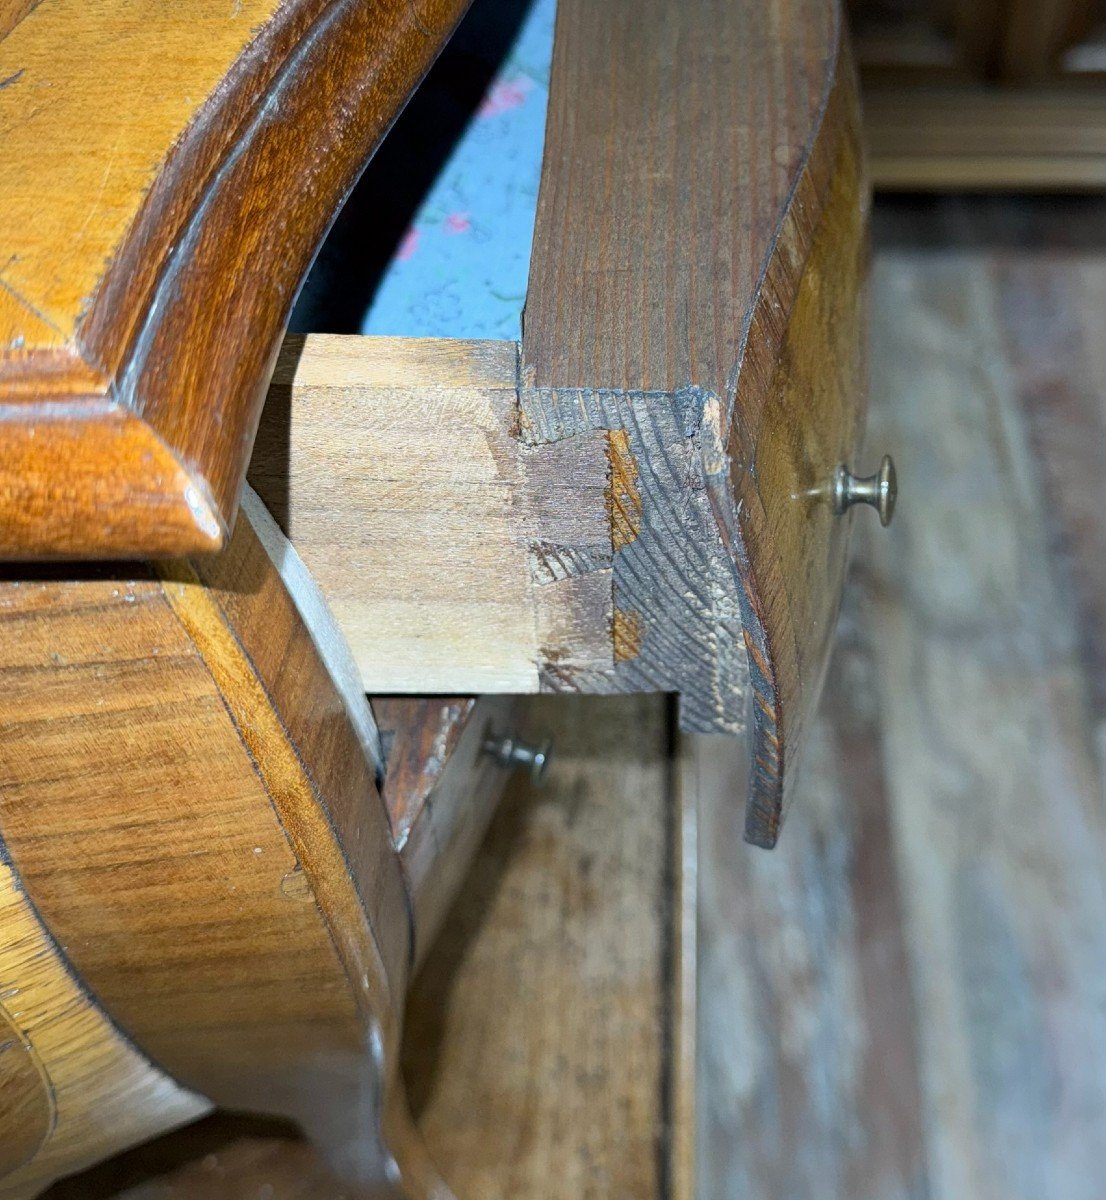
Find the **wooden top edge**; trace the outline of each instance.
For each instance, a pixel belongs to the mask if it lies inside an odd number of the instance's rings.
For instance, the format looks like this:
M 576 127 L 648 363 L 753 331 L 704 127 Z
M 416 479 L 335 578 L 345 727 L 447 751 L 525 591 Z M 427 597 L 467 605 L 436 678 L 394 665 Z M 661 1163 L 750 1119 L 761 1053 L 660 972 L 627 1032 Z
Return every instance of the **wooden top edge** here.
M 419 697 L 371 696 L 370 701 L 386 750 L 383 796 L 397 843 L 401 845 L 426 805 L 470 719 L 476 702 L 473 697 Z
M 70 341 L 166 159 L 215 94 L 233 66 L 272 19 L 281 17 L 281 0 L 243 0 L 235 6 L 199 0 L 173 4 L 98 4 L 80 0 L 47 0 L 24 12 L 0 40 L 0 115 L 5 131 L 5 156 L 11 170 L 0 185 L 0 258 L 3 280 L 25 306 L 24 324 L 36 316 L 48 329 L 33 328 L 47 346 Z
M 314 388 L 380 387 L 426 389 L 463 387 L 515 389 L 517 381 L 518 343 L 510 341 L 316 334 L 290 334 L 286 336 L 272 377 L 272 386 L 304 386 Z
M 41 406 L 53 402 L 68 404 L 78 399 L 93 397 L 107 399 L 109 380 L 69 347 L 24 349 L 14 345 L 0 359 L 0 405 L 28 403 Z
M 1 442 L 29 443 L 39 416 L 13 402 L 58 407 L 51 435 L 35 444 L 36 479 L 20 485 L 9 466 L 4 486 L 10 495 L 38 499 L 13 522 L 0 552 L 12 557 L 181 555 L 219 548 L 235 514 L 260 412 L 297 288 L 348 189 L 465 10 L 468 0 L 284 0 L 188 0 L 169 6 L 150 0 L 127 5 L 87 4 L 85 0 L 45 0 L 0 40 L 0 79 L 15 77 L 0 93 L 7 166 L 0 187 L 0 341 L 9 369 L 0 372 Z M 72 398 L 98 391 L 130 410 L 160 448 L 147 461 L 94 432 L 102 481 L 68 425 Z M 92 509 L 104 493 L 123 502 L 127 517 L 117 522 Z M 80 485 L 53 483 L 72 472 L 75 458 Z M 74 539 L 78 528 L 91 539 L 83 547 Z
M 149 558 L 216 552 L 222 549 L 228 532 L 206 490 L 148 425 L 119 405 L 87 399 L 55 412 L 60 406 L 18 406 L 18 420 L 9 419 L 10 411 L 0 408 L 0 508 L 6 516 L 0 527 L 0 561 Z

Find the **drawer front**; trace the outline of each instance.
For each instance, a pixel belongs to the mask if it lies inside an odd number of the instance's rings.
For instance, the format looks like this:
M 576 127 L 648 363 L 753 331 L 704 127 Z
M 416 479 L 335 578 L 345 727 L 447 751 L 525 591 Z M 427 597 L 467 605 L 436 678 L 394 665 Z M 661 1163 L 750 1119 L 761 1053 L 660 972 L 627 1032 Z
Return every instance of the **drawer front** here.
M 868 252 L 868 189 L 858 137 L 858 117 L 851 69 L 844 69 L 829 102 L 822 129 L 784 224 L 754 318 L 741 380 L 748 380 L 748 398 L 740 381 L 730 445 L 731 477 L 738 527 L 735 551 L 742 579 L 743 633 L 749 655 L 753 757 L 745 836 L 755 844 L 771 846 L 776 840 L 804 727 L 815 708 L 831 650 L 845 573 L 852 516 L 837 509 L 835 485 L 841 467 L 854 469 L 862 447 L 866 399 L 864 372 L 865 280 Z M 818 212 L 818 221 L 807 223 L 810 211 Z

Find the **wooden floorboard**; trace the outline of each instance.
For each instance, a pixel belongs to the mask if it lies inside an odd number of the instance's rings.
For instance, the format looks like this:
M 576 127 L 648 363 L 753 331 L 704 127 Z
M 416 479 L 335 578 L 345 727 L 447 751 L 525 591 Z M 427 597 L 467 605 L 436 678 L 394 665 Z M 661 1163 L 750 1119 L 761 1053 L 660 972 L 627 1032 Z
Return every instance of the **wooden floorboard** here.
M 865 522 L 821 721 L 808 748 L 803 781 L 775 856 L 750 856 L 710 831 L 725 815 L 704 813 L 702 930 L 700 1196 L 705 1200 L 846 1200 L 1099 1200 L 1106 1192 L 1106 825 L 1103 802 L 1103 647 L 1106 643 L 1106 203 L 944 199 L 878 208 L 872 292 L 872 451 L 893 450 L 902 483 L 897 523 L 886 534 Z

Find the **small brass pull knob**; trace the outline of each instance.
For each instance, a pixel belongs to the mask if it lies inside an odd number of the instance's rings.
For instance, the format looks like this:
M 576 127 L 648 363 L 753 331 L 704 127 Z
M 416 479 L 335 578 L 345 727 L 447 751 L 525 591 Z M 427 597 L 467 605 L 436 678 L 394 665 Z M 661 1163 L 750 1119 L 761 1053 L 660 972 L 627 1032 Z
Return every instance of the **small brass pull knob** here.
M 547 740 L 536 746 L 509 736 L 501 737 L 492 736 L 485 741 L 483 748 L 501 767 L 524 767 L 528 769 L 532 781 L 536 784 L 541 783 L 545 775 L 552 752 L 552 742 Z
M 833 486 L 834 509 L 837 514 L 843 514 L 853 505 L 859 503 L 869 504 L 877 510 L 882 526 L 888 526 L 893 516 L 897 497 L 897 479 L 893 459 L 888 455 L 884 455 L 878 471 L 870 476 L 862 477 L 853 475 L 843 463 L 838 467 Z

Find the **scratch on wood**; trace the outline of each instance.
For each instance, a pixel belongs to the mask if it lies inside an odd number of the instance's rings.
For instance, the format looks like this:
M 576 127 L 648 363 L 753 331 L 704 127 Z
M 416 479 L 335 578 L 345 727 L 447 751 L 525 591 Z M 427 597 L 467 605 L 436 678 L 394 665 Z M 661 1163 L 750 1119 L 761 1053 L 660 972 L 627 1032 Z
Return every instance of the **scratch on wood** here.
M 629 434 L 625 429 L 617 429 L 608 432 L 608 455 L 610 467 L 609 483 L 606 489 L 611 532 L 612 548 L 616 552 L 635 541 L 640 531 L 642 512 L 642 503 L 638 485 L 638 468 L 636 460 L 630 449 Z
M 17 83 L 25 73 L 26 68 L 21 68 L 20 70 L 0 81 L 0 91 Z
M 532 540 L 529 545 L 530 580 L 537 585 L 547 585 L 570 578 L 610 568 L 610 555 L 596 547 L 582 546 L 568 546 L 543 540 Z

